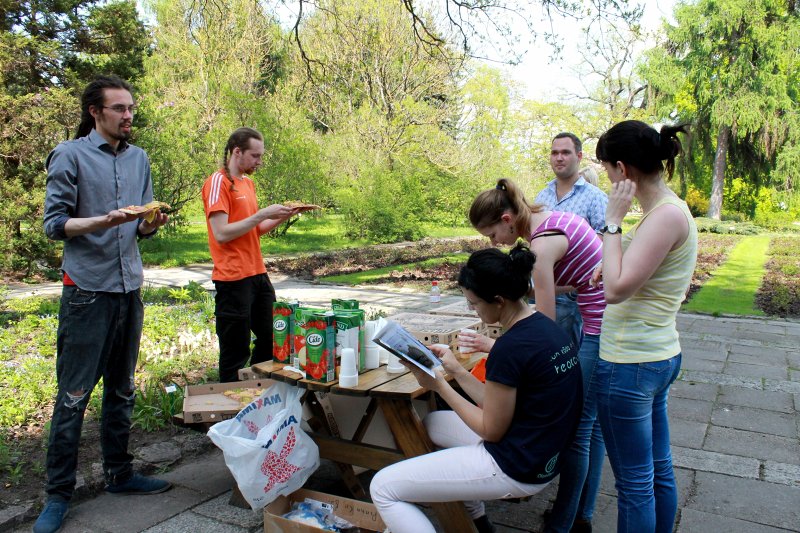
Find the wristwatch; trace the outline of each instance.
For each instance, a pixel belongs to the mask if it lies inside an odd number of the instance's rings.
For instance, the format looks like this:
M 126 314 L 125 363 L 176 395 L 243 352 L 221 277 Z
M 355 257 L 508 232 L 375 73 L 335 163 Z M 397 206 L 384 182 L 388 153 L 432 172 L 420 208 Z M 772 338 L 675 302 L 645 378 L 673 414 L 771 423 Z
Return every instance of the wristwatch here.
M 607 233 L 612 234 L 622 233 L 622 228 L 616 224 L 609 224 L 603 227 L 602 233 L 605 234 Z

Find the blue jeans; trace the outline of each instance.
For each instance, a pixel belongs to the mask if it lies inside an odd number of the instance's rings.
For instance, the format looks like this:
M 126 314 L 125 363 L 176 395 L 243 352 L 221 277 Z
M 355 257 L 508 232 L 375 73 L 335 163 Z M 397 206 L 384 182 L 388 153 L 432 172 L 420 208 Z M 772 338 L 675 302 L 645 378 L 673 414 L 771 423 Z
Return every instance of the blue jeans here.
M 50 498 L 68 501 L 74 492 L 80 437 L 85 410 L 94 387 L 103 378 L 101 437 L 104 474 L 108 482 L 124 482 L 132 473 L 132 455 L 127 452 L 135 395 L 134 374 L 138 355 L 144 312 L 139 290 L 124 293 L 89 292 L 73 286 L 64 286 L 60 305 L 56 365 L 58 388 L 51 425 L 46 463 L 48 482 L 46 490 Z
M 672 533 L 677 508 L 677 491 L 671 456 L 667 410 L 669 388 L 680 372 L 681 353 L 669 359 L 657 362 L 622 364 L 600 360 L 595 373 L 597 410 L 610 462 L 615 476 L 618 495 L 618 533 Z
M 599 488 L 605 451 L 601 430 L 598 421 L 593 379 L 596 367 L 599 360 L 599 335 L 584 335 L 578 354 L 583 380 L 584 403 L 583 409 L 573 444 L 564 452 L 559 479 L 558 490 L 546 531 L 551 532 L 568 533 L 576 517 L 591 521 Z
M 555 300 L 556 312 L 556 322 L 568 335 L 570 339 L 576 347 L 581 346 L 583 320 L 580 314 L 577 302 L 577 292 L 563 294 L 557 295 Z

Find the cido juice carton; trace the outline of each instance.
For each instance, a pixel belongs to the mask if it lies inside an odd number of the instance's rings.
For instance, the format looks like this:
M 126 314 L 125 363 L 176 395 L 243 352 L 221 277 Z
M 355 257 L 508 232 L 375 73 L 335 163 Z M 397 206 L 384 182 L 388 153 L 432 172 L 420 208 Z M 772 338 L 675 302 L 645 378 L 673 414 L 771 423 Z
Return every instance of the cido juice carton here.
M 337 362 L 335 341 L 336 335 L 336 321 L 333 311 L 311 313 L 302 327 L 305 338 L 305 345 L 304 349 L 305 357 L 305 370 L 307 379 L 325 383 L 336 380 L 336 370 Z M 303 355 L 301 354 L 301 367 L 303 364 Z
M 347 310 L 335 309 L 334 312 L 337 330 L 336 335 L 336 351 L 337 357 L 341 357 L 341 352 L 343 348 L 353 348 L 358 357 L 358 372 L 365 370 L 366 345 L 365 343 L 366 329 L 365 311 L 358 309 Z
M 305 372 L 306 351 L 305 347 L 306 343 L 304 326 L 312 314 L 317 313 L 324 313 L 325 309 L 298 306 L 294 311 L 293 320 L 293 328 L 294 355 L 297 359 L 297 363 L 292 361 L 293 366 Z
M 331 302 L 332 309 L 335 311 L 342 309 L 347 309 L 352 310 L 359 309 L 359 304 L 358 300 L 352 299 L 332 299 Z
M 283 363 L 292 363 L 292 357 L 295 352 L 294 347 L 294 313 L 299 305 L 297 302 L 274 302 L 273 307 L 273 360 Z

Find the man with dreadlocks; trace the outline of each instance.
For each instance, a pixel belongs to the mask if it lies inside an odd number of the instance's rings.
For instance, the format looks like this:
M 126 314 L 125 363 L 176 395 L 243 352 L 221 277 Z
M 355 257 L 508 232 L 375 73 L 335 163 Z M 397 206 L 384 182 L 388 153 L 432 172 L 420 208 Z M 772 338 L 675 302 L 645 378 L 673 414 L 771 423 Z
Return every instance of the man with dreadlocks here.
M 47 502 L 33 529 L 36 533 L 54 532 L 60 528 L 75 488 L 79 444 L 84 413 L 95 385 L 103 378 L 101 435 L 106 491 L 118 494 L 154 494 L 170 489 L 171 483 L 134 473 L 128 447 L 135 396 L 134 378 L 144 317 L 140 290 L 143 280 L 143 267 L 136 239 L 152 236 L 167 220 L 167 215 L 157 212 L 150 221 L 122 211 L 125 206 L 146 204 L 153 199 L 149 159 L 143 150 L 128 143 L 135 107 L 130 84 L 116 77 L 101 76 L 87 85 L 82 96 L 82 117 L 74 140 L 62 142 L 48 155 L 44 224 L 47 237 L 64 242 L 62 267 L 63 281 L 57 341 L 57 374 L 58 390 L 53 411 L 47 455 Z
M 254 129 L 243 127 L 234 131 L 227 141 L 223 156 L 223 167 L 211 175 L 204 184 L 202 194 L 208 230 L 208 241 L 213 263 L 212 277 L 216 290 L 215 302 L 216 328 L 220 348 L 219 361 L 220 382 L 238 381 L 238 371 L 249 361 L 254 364 L 272 359 L 272 306 L 276 299 L 275 292 L 266 271 L 260 247 L 260 236 L 268 232 L 297 212 L 297 209 L 278 204 L 259 209 L 254 184 L 249 176 L 261 165 L 264 148 L 263 136 Z M 255 336 L 252 358 L 250 349 L 251 331 Z

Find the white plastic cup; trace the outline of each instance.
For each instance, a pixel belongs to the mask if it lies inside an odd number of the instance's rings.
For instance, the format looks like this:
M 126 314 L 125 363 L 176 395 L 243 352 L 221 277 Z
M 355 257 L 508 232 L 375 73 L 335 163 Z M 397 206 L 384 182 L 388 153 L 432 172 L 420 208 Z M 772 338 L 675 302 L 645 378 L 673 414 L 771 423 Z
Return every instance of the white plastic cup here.
M 339 381 L 339 385 L 343 387 L 353 387 L 358 385 L 358 375 L 355 357 L 355 350 L 352 348 L 342 348 L 342 354 Z
M 474 349 L 466 347 L 461 345 L 460 340 L 459 339 L 458 347 L 458 351 L 461 353 L 470 353 L 474 352 Z M 477 332 L 476 330 L 468 328 L 462 328 L 459 333 L 471 333 L 476 334 Z
M 389 373 L 400 373 L 405 371 L 407 369 L 400 362 L 398 357 L 390 353 L 388 360 L 388 364 L 386 370 Z
M 379 364 L 388 364 L 391 353 L 381 347 L 376 344 L 376 346 L 378 346 L 379 360 Z
M 379 349 L 377 345 L 367 345 L 365 355 L 365 369 L 373 369 L 377 368 L 380 364 L 380 358 Z
M 376 321 L 366 321 L 365 330 L 365 340 L 368 346 L 377 346 L 373 341 L 374 337 L 377 332 L 377 325 Z

